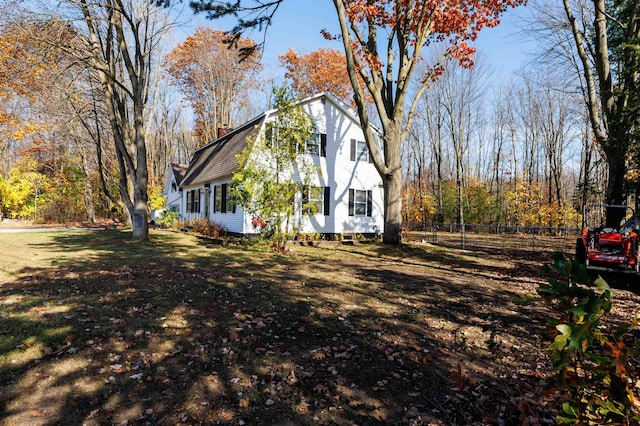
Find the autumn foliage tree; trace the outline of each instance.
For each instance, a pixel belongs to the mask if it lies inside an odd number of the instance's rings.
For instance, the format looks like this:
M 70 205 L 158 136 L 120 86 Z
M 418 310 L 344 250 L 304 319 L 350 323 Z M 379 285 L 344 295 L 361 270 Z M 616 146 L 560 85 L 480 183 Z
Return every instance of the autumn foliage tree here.
M 348 75 L 344 53 L 336 49 L 325 49 L 320 48 L 302 56 L 290 48 L 285 54 L 279 55 L 280 62 L 286 69 L 285 77 L 291 80 L 294 91 L 301 98 L 308 97 L 321 92 L 329 92 L 344 100 L 352 98 L 353 90 Z
M 246 106 L 250 89 L 255 86 L 257 73 L 262 67 L 253 41 L 247 38 L 240 38 L 232 45 L 227 44 L 228 38 L 225 32 L 209 28 L 198 27 L 193 34 L 171 51 L 165 58 L 165 67 L 175 83 L 191 105 L 194 112 L 196 125 L 195 133 L 202 146 L 218 136 L 217 132 L 219 128 L 234 126 L 238 121 L 236 117 L 239 109 Z M 239 52 L 247 49 L 253 51 L 241 60 Z
M 440 74 L 447 60 L 456 60 L 464 67 L 472 67 L 474 49 L 467 43 L 476 39 L 481 29 L 497 25 L 501 14 L 508 8 L 522 4 L 525 0 L 497 0 L 489 2 L 474 0 L 463 0 L 444 2 L 432 0 L 333 0 L 340 28 L 340 34 L 324 34 L 329 38 L 340 39 L 343 44 L 349 76 L 353 90 L 353 97 L 369 149 L 373 156 L 375 166 L 382 179 L 384 190 L 384 243 L 399 244 L 402 240 L 402 170 L 401 147 L 409 132 L 414 111 L 421 95 Z M 193 3 L 196 10 L 208 11 L 211 18 L 250 12 L 251 19 L 241 19 L 234 31 L 239 34 L 247 28 L 268 25 L 277 7 L 285 0 L 259 1 L 214 2 L 201 0 Z M 410 91 L 417 64 L 423 60 L 423 47 L 442 44 L 445 53 L 440 59 L 431 64 L 416 90 Z M 376 122 L 380 124 L 382 131 L 381 141 L 370 126 L 372 120 L 366 107 L 367 95 L 372 97 L 377 113 Z M 264 11 L 261 16 L 255 12 L 260 10 Z

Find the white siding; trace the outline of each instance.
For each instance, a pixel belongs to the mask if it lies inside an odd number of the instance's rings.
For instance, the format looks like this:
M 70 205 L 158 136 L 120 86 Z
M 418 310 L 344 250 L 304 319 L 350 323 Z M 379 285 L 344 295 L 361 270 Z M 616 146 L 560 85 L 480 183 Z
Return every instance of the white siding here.
M 182 193 L 177 186 L 175 178 L 172 170 L 170 169 L 168 173 L 168 177 L 163 191 L 163 195 L 167 197 L 166 203 L 167 209 L 174 207 L 178 209 L 180 216 L 183 212 L 182 207 Z M 174 191 L 174 187 L 176 188 Z
M 216 191 L 221 189 L 223 184 L 227 184 L 227 190 L 230 190 L 231 181 L 229 180 L 211 182 L 211 187 L 210 196 L 211 200 L 210 205 L 210 213 L 209 218 L 211 221 L 223 226 L 226 231 L 231 233 L 242 234 L 244 233 L 244 211 L 240 208 L 236 206 L 235 214 L 232 209 L 225 212 L 218 211 L 214 212 L 215 201 L 214 196 Z M 213 189 L 217 186 L 217 190 Z
M 326 132 L 327 136 L 326 158 L 319 156 L 318 161 L 322 177 L 318 182 L 319 186 L 330 186 L 331 200 L 330 217 L 317 214 L 303 220 L 305 232 L 336 233 L 352 232 L 361 233 L 374 233 L 374 224 L 380 231 L 383 226 L 383 191 L 380 187 L 382 181 L 374 165 L 368 162 L 368 158 L 362 158 L 356 161 L 350 161 L 350 139 L 364 141 L 364 135 L 358 123 L 332 102 L 322 102 L 318 99 L 307 106 L 320 132 Z M 349 216 L 349 189 L 366 190 L 372 191 L 373 198 L 372 207 L 372 216 Z M 306 231 L 315 227 L 315 231 Z
M 360 158 L 355 161 L 350 160 L 350 140 L 364 141 L 364 136 L 356 118 L 347 112 L 347 107 L 335 104 L 332 97 L 314 97 L 303 104 L 315 122 L 317 132 L 326 134 L 326 156 L 306 154 L 306 159 L 313 162 L 319 172 L 311 180 L 311 185 L 330 188 L 330 214 L 325 216 L 322 211 L 310 216 L 298 212 L 294 219 L 295 225 L 300 232 L 337 234 L 344 233 L 375 233 L 374 225 L 379 230 L 383 230 L 383 196 L 382 181 L 373 164 L 368 162 L 368 158 Z M 181 193 L 181 213 L 184 219 L 191 220 L 207 217 L 212 221 L 221 225 L 229 232 L 248 235 L 257 233 L 251 223 L 252 217 L 237 206 L 236 212 L 214 212 L 214 186 L 224 183 L 231 185 L 228 177 L 225 181 L 210 182 L 209 201 L 209 212 L 205 214 L 205 186 L 185 187 Z M 372 192 L 372 216 L 349 216 L 349 189 Z M 202 189 L 200 201 L 200 213 L 186 214 L 187 190 Z

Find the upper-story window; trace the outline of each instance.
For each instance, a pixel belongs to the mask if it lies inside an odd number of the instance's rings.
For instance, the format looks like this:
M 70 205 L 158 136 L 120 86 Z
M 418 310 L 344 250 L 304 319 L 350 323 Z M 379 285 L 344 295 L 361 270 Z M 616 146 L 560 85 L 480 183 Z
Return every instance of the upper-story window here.
M 301 143 L 285 144 L 289 149 L 293 149 L 295 153 L 299 153 L 304 152 L 305 154 L 318 155 L 326 158 L 326 133 L 313 132 L 311 138 Z M 279 128 L 274 126 L 273 123 L 267 123 L 265 127 L 265 137 L 267 144 L 267 146 L 273 149 L 281 149 L 285 146 L 283 138 L 288 134 L 287 128 Z
M 307 140 L 305 149 L 305 153 L 315 155 L 319 155 L 326 158 L 326 133 L 321 133 L 313 132 L 311 139 Z
M 368 162 L 373 163 L 373 158 L 371 154 L 365 141 L 358 140 L 354 139 L 350 139 L 350 161 L 356 161 L 361 159 Z

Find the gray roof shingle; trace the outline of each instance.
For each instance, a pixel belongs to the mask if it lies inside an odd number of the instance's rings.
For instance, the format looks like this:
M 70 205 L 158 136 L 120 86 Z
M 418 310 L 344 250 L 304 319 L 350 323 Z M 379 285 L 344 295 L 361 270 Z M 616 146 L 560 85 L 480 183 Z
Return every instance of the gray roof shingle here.
M 221 179 L 232 175 L 238 166 L 237 155 L 245 149 L 248 145 L 247 140 L 256 137 L 265 117 L 264 113 L 196 151 L 191 161 L 180 187 L 188 186 L 206 183 Z
M 172 171 L 177 184 L 179 187 L 182 181 L 183 180 L 188 168 L 188 165 L 184 164 L 171 163 L 171 167 Z

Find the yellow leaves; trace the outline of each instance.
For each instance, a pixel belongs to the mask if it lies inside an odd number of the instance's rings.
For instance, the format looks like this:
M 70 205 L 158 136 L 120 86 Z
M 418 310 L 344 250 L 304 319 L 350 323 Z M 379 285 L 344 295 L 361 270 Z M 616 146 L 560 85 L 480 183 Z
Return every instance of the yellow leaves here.
M 513 223 L 517 223 L 522 226 L 574 227 L 579 225 L 580 214 L 571 206 L 560 205 L 554 200 L 550 203 L 547 195 L 539 183 L 534 182 L 530 183 L 523 179 L 517 179 L 515 188 L 506 192 L 505 197 L 508 219 Z

